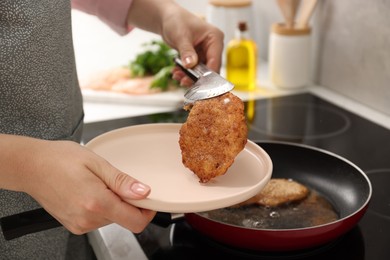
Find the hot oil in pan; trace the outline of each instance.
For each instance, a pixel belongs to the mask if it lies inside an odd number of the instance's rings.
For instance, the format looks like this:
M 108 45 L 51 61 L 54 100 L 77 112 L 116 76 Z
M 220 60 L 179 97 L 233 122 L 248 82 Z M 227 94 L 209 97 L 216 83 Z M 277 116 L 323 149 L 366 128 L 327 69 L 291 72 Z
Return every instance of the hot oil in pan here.
M 242 227 L 260 229 L 290 229 L 310 227 L 328 223 L 339 219 L 338 215 L 331 204 L 323 197 L 315 191 L 311 189 L 309 195 L 302 201 L 295 203 L 291 203 L 276 207 L 267 207 L 254 204 L 245 206 L 225 208 L 201 213 L 199 214 L 213 220 Z

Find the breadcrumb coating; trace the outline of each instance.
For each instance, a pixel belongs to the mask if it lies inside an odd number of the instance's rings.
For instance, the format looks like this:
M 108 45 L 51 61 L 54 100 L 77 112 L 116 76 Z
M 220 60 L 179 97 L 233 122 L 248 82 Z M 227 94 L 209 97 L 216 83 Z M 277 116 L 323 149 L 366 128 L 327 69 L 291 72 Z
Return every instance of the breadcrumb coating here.
M 290 203 L 296 202 L 300 201 L 304 199 L 309 195 L 310 191 L 307 187 L 297 182 L 290 179 L 279 178 L 275 178 L 270 180 L 264 188 L 260 192 L 260 193 L 248 200 L 237 205 L 238 206 L 243 206 L 253 204 L 257 204 L 268 207 L 275 207 Z
M 182 154 L 182 163 L 191 170 L 198 176 L 201 183 L 205 183 L 218 176 L 225 174 L 234 161 L 236 157 L 244 148 L 247 142 L 247 134 L 248 130 L 244 110 L 244 105 L 241 99 L 229 92 L 220 96 L 208 99 L 197 101 L 192 105 L 183 108 L 190 111 L 187 120 L 182 126 L 180 130 L 180 137 L 179 142 Z

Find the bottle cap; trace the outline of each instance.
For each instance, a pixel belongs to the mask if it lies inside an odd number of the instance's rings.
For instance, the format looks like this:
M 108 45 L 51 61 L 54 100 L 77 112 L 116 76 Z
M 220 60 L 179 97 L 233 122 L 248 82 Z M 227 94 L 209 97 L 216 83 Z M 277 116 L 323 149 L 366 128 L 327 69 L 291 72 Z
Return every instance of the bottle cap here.
M 239 21 L 238 24 L 238 29 L 241 31 L 247 31 L 248 27 L 246 22 L 244 21 Z

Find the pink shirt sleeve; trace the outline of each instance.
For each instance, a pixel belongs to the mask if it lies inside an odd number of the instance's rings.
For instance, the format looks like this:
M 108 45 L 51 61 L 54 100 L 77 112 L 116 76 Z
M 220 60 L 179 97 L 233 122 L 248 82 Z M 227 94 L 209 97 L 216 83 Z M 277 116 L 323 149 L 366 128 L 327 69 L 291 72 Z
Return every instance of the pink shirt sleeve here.
M 105 23 L 111 28 L 119 34 L 123 35 L 129 32 L 132 28 L 128 26 L 127 21 L 127 15 L 133 0 L 71 0 L 72 8 L 79 10 L 92 15 L 96 16 Z

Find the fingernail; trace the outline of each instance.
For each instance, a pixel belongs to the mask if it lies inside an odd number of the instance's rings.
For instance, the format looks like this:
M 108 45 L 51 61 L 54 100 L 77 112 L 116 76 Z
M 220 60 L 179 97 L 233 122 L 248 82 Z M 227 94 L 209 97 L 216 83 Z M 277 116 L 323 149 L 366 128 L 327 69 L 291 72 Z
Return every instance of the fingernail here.
M 132 192 L 134 192 L 134 193 L 139 195 L 143 195 L 147 194 L 150 190 L 150 187 L 142 183 L 136 182 L 135 182 L 131 185 L 130 189 L 131 187 Z
M 191 56 L 188 56 L 184 58 L 184 65 L 188 65 L 192 63 L 193 59 Z

